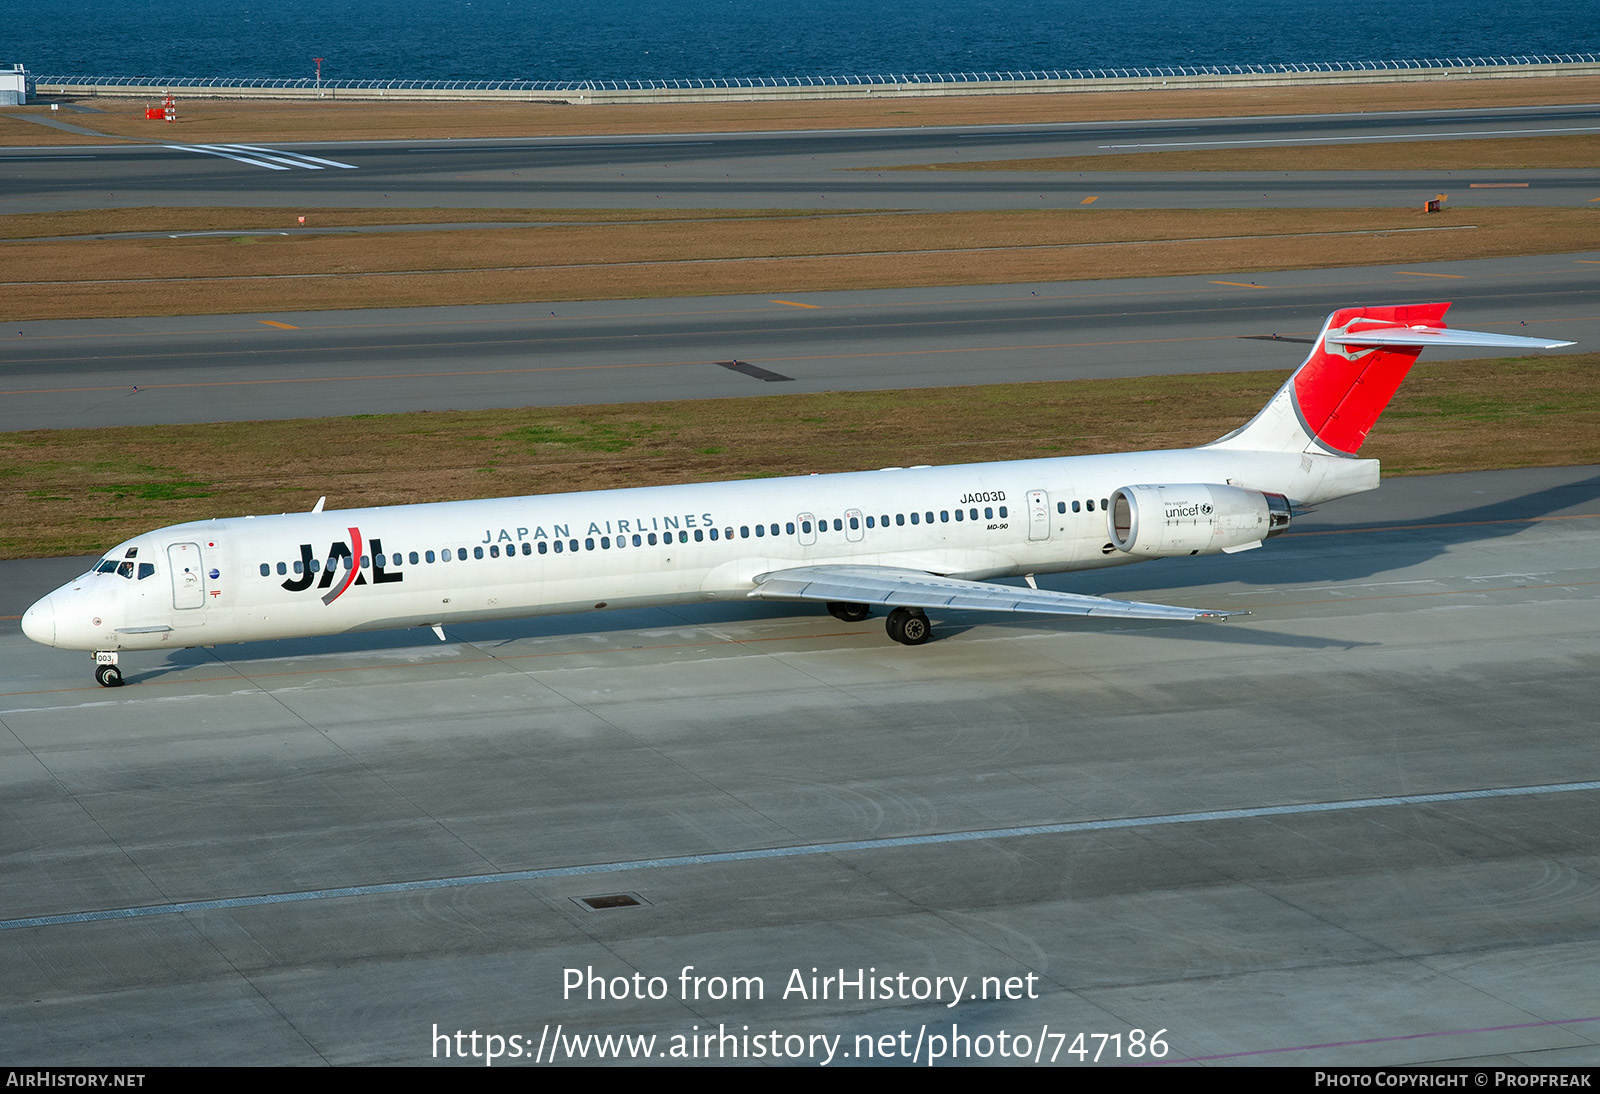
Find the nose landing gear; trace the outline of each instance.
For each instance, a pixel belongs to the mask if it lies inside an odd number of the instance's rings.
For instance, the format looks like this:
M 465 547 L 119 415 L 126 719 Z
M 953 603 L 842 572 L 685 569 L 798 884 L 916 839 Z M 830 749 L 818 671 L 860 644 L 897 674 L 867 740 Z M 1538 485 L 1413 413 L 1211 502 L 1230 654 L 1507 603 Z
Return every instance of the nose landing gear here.
M 97 651 L 95 655 L 96 664 L 95 679 L 102 687 L 118 687 L 124 685 L 124 679 L 117 662 L 118 654 L 114 651 Z

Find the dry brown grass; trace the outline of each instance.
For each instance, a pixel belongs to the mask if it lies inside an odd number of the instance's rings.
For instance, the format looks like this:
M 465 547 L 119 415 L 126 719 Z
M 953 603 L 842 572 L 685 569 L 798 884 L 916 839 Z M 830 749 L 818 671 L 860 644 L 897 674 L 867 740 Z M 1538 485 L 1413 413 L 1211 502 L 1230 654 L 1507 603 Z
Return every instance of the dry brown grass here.
M 1376 233 L 1349 237 L 1367 264 L 1410 263 L 1600 249 L 1600 208 L 1455 209 L 1431 217 L 1413 210 L 1072 210 L 740 218 L 395 233 L 9 242 L 6 311 L 12 320 L 353 308 L 927 286 L 1311 268 L 1327 263 L 1331 233 Z
M 1453 79 L 1429 82 L 1214 90 L 1177 90 L 825 100 L 764 103 L 647 104 L 623 106 L 470 103 L 290 102 L 178 98 L 179 122 L 173 125 L 144 120 L 144 101 L 88 98 L 75 101 L 105 111 L 101 114 L 58 113 L 60 120 L 112 136 L 161 141 L 291 141 L 499 137 L 998 124 L 1029 124 L 1147 118 L 1376 111 L 1600 102 L 1600 77 L 1568 76 L 1519 79 Z M 48 109 L 36 106 L 0 109 L 0 146 L 103 143 L 104 138 L 67 133 L 21 120 L 11 115 Z
M 885 168 L 899 170 L 1072 172 L 1134 171 L 1211 172 L 1426 170 L 1470 171 L 1489 170 L 1600 169 L 1600 136 L 1569 136 L 1472 140 L 1363 143 L 1145 152 L 1109 152 L 1102 155 L 943 163 Z
M 939 464 L 1190 446 L 1213 439 L 1250 417 L 1282 382 L 1277 371 L 898 391 L 742 398 L 732 414 L 726 401 L 696 401 L 224 424 L 27 432 L 0 435 L 0 480 L 8 494 L 0 558 L 94 552 L 150 528 L 203 517 L 307 510 L 322 493 L 339 508 L 861 469 L 888 465 Z M 1361 454 L 1382 459 L 1389 475 L 1600 462 L 1600 353 L 1554 357 L 1426 364 L 1415 369 Z

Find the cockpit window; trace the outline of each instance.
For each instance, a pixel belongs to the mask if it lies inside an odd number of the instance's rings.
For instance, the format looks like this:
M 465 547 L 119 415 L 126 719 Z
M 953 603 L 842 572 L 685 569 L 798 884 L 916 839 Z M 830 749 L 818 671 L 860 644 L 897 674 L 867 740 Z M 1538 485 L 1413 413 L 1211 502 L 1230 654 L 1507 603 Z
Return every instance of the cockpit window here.
M 148 563 L 139 563 L 137 576 L 138 580 L 143 580 L 152 576 L 155 572 L 155 568 L 154 564 Z
M 92 572 L 99 573 L 115 573 L 118 565 L 117 561 L 112 559 L 105 559 L 95 566 Z
M 135 564 L 130 561 L 124 561 L 117 566 L 117 573 L 123 577 L 129 579 L 133 577 L 135 570 Z

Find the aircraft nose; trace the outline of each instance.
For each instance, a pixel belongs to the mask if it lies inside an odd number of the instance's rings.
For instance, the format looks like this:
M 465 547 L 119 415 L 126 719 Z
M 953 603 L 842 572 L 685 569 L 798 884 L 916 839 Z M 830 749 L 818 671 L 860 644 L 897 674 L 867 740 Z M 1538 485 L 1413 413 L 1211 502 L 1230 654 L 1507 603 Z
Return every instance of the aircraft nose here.
M 56 632 L 55 607 L 51 596 L 46 596 L 27 609 L 21 620 L 21 629 L 26 636 L 36 642 L 46 645 L 54 645 Z

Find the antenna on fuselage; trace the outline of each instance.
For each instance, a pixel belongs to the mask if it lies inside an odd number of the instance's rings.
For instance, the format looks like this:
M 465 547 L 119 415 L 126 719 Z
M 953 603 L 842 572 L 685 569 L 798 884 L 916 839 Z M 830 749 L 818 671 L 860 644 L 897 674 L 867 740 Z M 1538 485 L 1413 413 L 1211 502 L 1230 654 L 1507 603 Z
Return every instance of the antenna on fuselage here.
M 322 513 L 326 500 L 326 496 L 321 496 L 310 512 L 315 513 Z

